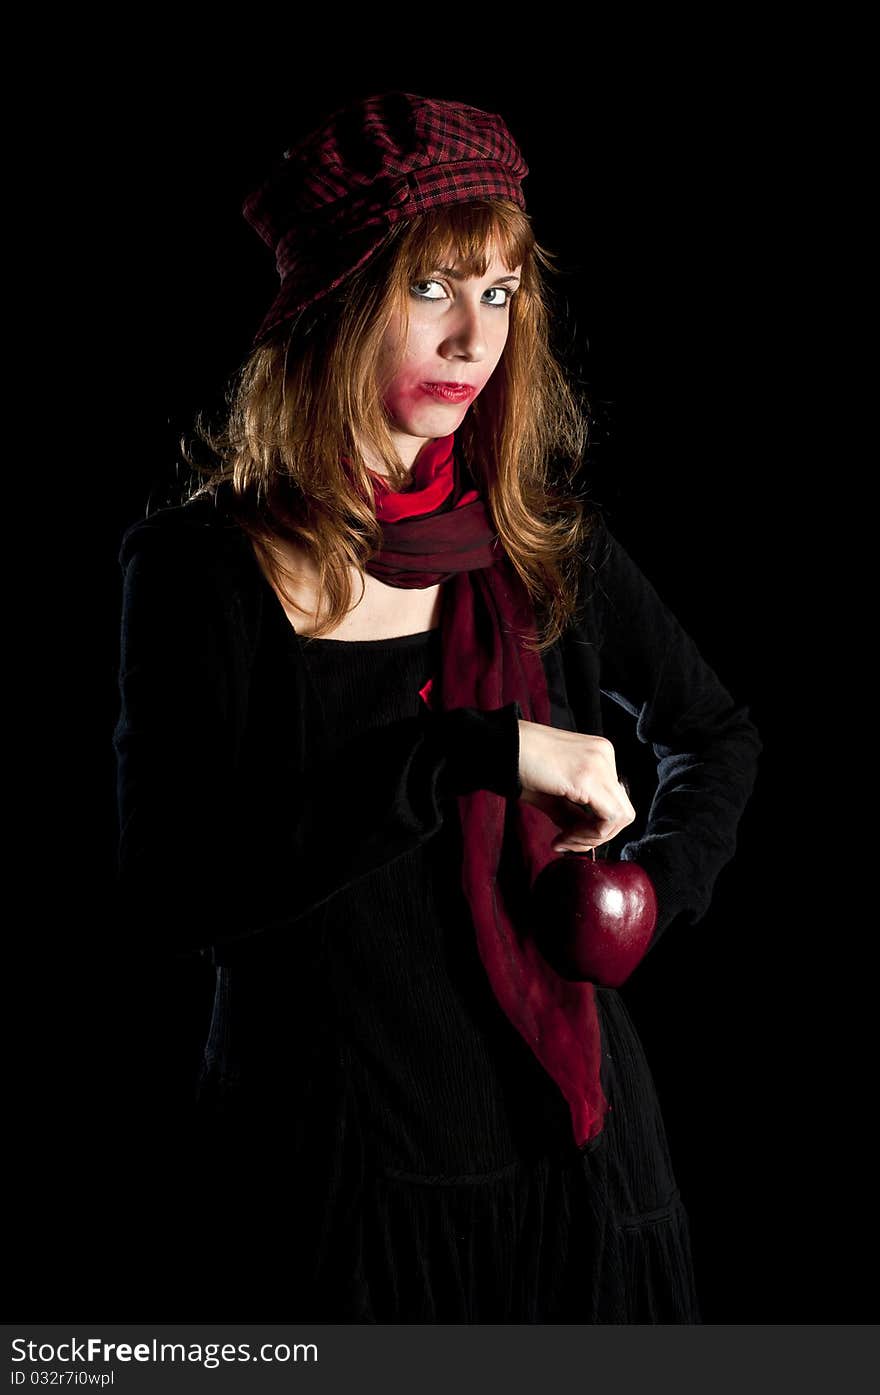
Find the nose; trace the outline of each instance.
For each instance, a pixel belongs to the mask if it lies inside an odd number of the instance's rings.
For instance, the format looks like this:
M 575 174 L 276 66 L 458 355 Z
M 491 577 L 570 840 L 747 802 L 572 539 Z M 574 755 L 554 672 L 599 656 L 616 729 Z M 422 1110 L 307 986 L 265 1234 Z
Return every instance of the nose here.
M 469 361 L 478 362 L 486 358 L 488 350 L 486 340 L 483 315 L 480 306 L 463 303 L 456 307 L 455 325 L 450 330 L 441 349 L 443 356 L 453 358 L 464 358 Z

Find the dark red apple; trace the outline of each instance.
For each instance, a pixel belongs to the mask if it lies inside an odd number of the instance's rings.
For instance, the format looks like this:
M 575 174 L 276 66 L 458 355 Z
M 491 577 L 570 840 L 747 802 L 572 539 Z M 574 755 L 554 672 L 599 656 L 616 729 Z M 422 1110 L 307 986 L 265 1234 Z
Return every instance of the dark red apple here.
M 593 860 L 589 854 L 565 853 L 547 864 L 536 879 L 531 893 L 535 940 L 543 956 L 563 978 L 618 988 L 630 975 L 646 953 L 656 925 L 658 908 L 654 886 L 648 874 L 635 861 L 615 862 Z

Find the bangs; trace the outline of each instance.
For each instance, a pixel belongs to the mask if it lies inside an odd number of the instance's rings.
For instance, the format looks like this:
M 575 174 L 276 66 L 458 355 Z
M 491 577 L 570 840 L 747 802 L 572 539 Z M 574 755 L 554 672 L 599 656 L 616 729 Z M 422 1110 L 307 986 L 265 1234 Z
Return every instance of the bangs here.
M 416 279 L 443 265 L 454 265 L 467 276 L 484 277 L 494 250 L 509 271 L 525 264 L 534 246 L 535 238 L 528 217 L 517 205 L 505 200 L 477 200 L 467 203 L 444 205 L 412 220 L 402 258 L 407 277 Z

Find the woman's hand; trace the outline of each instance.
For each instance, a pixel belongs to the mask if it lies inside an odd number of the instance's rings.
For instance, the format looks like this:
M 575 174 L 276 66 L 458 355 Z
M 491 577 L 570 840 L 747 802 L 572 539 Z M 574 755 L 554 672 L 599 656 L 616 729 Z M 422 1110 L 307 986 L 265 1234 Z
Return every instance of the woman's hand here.
M 520 745 L 519 776 L 523 789 L 520 799 L 547 814 L 564 832 L 553 845 L 556 851 L 587 851 L 611 840 L 637 817 L 626 790 L 617 773 L 614 747 L 606 737 L 573 732 L 520 719 Z

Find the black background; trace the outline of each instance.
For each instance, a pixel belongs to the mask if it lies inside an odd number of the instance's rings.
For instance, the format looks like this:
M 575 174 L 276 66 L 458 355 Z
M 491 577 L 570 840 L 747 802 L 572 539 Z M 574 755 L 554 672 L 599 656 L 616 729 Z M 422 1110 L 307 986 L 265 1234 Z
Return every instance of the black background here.
M 343 101 L 392 87 L 473 103 L 503 114 L 531 166 L 524 192 L 539 237 L 565 267 L 572 368 L 587 386 L 599 422 L 587 474 L 613 528 L 732 692 L 749 705 L 765 744 L 757 790 L 741 824 L 737 859 L 721 874 L 710 914 L 694 931 L 674 926 L 624 990 L 656 1077 L 680 1186 L 689 1210 L 706 1322 L 856 1322 L 876 1317 L 875 1293 L 864 1281 L 870 1215 L 870 1014 L 858 999 L 868 977 L 869 869 L 848 880 L 847 807 L 837 776 L 853 757 L 839 737 L 858 709 L 832 659 L 831 582 L 846 494 L 833 451 L 815 460 L 815 430 L 833 411 L 814 321 L 822 238 L 813 197 L 831 103 L 821 82 L 801 84 L 788 44 L 752 34 L 643 35 L 639 49 L 567 30 L 540 52 L 519 26 L 486 17 L 486 33 L 454 33 L 410 15 L 396 51 L 342 26 L 319 43 L 292 32 L 245 54 L 232 38 L 220 53 L 150 36 L 105 70 L 81 55 L 57 87 L 52 139 L 34 151 L 30 185 L 44 213 L 33 230 L 44 257 L 28 426 L 40 456 L 29 471 L 10 471 L 7 503 L 34 565 L 23 604 L 11 605 L 9 637 L 29 682 L 9 685 L 22 710 L 8 736 L 10 764 L 26 774 L 12 814 L 8 1002 L 10 1242 L 17 1317 L 187 1321 L 214 1317 L 175 1286 L 181 1219 L 199 1196 L 180 1138 L 178 1113 L 209 1006 L 202 964 L 144 965 L 119 942 L 110 896 L 116 843 L 113 752 L 121 581 L 116 556 L 122 531 L 176 485 L 177 438 L 199 407 L 220 410 L 223 384 L 246 352 L 276 285 L 271 255 L 239 215 L 242 201 L 288 144 Z M 623 719 L 613 732 L 621 766 L 647 791 L 652 755 L 639 748 Z

